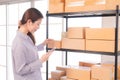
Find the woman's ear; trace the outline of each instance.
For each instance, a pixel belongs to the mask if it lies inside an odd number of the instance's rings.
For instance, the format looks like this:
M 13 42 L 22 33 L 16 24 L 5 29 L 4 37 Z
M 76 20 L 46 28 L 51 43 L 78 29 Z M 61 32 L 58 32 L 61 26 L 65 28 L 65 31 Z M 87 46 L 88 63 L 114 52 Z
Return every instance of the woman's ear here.
M 30 25 L 32 23 L 31 19 L 28 19 L 27 21 L 27 25 Z
M 29 20 L 28 18 L 27 23 L 31 23 L 32 22 L 30 18 Z

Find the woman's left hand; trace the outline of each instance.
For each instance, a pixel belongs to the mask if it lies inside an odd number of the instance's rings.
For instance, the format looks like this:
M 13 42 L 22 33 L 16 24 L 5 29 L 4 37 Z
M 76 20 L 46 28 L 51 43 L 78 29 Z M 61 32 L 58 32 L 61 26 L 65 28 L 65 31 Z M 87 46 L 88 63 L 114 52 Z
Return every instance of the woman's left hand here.
M 43 63 L 47 61 L 50 56 L 53 52 L 55 50 L 52 50 L 48 51 L 45 55 L 44 53 L 40 59 L 41 62 Z

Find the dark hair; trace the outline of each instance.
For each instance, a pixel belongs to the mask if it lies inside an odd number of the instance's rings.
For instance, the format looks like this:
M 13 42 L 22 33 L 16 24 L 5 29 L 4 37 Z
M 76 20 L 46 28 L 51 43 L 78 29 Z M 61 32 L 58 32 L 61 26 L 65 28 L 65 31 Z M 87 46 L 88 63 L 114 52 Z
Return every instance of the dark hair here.
M 43 16 L 41 12 L 35 8 L 30 8 L 28 9 L 27 9 L 23 15 L 22 20 L 21 19 L 20 24 L 22 25 L 26 23 L 29 18 L 33 23 L 39 19 L 43 18 Z M 27 34 L 32 40 L 35 45 L 35 39 L 32 33 L 30 32 L 27 33 Z M 20 27 L 20 26 L 18 26 L 18 30 Z

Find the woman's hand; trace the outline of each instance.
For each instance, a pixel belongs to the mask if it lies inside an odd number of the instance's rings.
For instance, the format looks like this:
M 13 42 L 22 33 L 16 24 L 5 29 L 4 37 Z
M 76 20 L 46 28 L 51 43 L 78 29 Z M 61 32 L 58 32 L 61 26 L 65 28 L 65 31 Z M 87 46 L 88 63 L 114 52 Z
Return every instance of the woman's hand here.
M 45 55 L 44 53 L 40 59 L 41 62 L 43 63 L 47 61 L 49 57 L 53 52 L 55 50 L 52 50 L 48 51 Z
M 44 46 L 52 42 L 54 45 L 54 40 L 52 39 L 47 39 L 42 43 Z

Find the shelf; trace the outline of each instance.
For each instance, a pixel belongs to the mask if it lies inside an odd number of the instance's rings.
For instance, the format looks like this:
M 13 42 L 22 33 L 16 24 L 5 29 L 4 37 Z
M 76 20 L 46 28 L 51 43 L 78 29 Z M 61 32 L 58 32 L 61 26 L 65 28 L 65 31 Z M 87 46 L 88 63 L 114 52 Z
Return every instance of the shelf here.
M 58 17 L 65 18 L 69 18 L 82 17 L 98 17 L 102 16 L 100 17 L 109 16 L 116 16 L 116 10 L 109 10 L 105 11 L 107 10 L 104 10 L 100 11 L 92 11 L 86 12 L 88 11 L 84 12 L 76 12 L 62 13 L 50 13 L 46 14 L 46 16 L 53 17 Z M 120 10 L 119 11 L 120 13 Z M 119 15 L 120 15 L 120 14 L 119 13 Z
M 57 49 L 54 51 L 65 51 L 65 63 L 67 66 L 68 54 L 67 52 L 83 53 L 92 54 L 97 54 L 104 55 L 113 56 L 115 57 L 114 62 L 115 60 L 114 66 L 115 64 L 114 73 L 114 80 L 117 80 L 117 75 L 118 75 L 117 73 L 118 69 L 117 71 L 118 60 L 118 56 L 120 56 L 120 50 L 119 52 L 117 48 L 118 44 L 117 46 L 118 43 L 118 37 L 119 33 L 118 35 L 119 22 L 120 10 L 118 4 L 116 7 L 116 10 L 108 10 L 94 11 L 79 12 L 70 12 L 66 13 L 68 12 L 62 13 L 49 13 L 48 11 L 46 15 L 47 19 L 46 23 L 47 25 L 47 29 L 46 27 L 47 34 L 46 38 L 48 38 L 48 31 L 49 27 L 48 29 L 49 23 L 49 19 L 47 18 L 52 17 L 65 18 L 66 20 L 66 30 L 67 32 L 68 24 L 68 20 L 69 18 L 73 18 L 88 17 L 109 17 L 114 16 L 116 18 L 115 27 L 116 28 L 115 31 L 115 46 L 117 47 L 113 48 L 115 49 L 115 52 L 106 52 L 94 51 L 80 50 L 66 49 L 60 48 L 62 49 Z M 51 48 L 46 48 L 46 50 L 51 50 Z M 47 71 L 48 69 L 48 62 L 47 64 Z M 48 71 L 47 73 L 47 80 L 48 78 Z
M 62 49 L 54 49 L 57 51 L 62 51 L 75 52 L 82 53 L 95 54 L 108 55 L 115 56 L 115 53 L 113 52 L 106 52 L 94 51 L 81 50 L 68 49 L 64 49 L 60 48 Z M 120 55 L 120 51 L 118 51 L 118 55 Z M 49 50 L 51 50 L 51 48 L 46 48 Z

